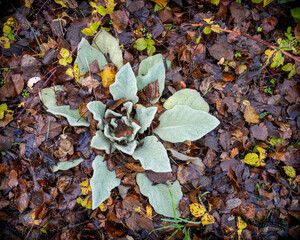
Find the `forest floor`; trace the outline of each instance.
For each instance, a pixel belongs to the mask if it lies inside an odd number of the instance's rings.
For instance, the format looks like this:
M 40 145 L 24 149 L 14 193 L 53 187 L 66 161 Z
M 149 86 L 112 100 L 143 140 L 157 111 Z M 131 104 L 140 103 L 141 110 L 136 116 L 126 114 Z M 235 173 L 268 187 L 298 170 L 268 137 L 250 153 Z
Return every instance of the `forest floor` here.
M 219 5 L 210 0 L 130 1 L 99 1 L 95 4 L 104 8 L 98 12 L 86 1 L 26 0 L 21 4 L 17 1 L 11 1 L 1 8 L 2 33 L 1 37 L 0 76 L 0 239 L 149 239 L 208 239 L 300 239 L 300 177 L 299 173 L 300 121 L 300 23 L 296 24 L 295 2 L 280 4 L 275 1 L 266 6 L 250 1 L 220 0 Z M 171 67 L 166 71 L 165 86 L 161 100 L 155 104 L 162 113 L 163 102 L 176 92 L 185 88 L 196 89 L 210 106 L 209 112 L 221 122 L 217 127 L 199 140 L 179 143 L 162 142 L 168 153 L 172 169 L 171 173 L 163 174 L 146 171 L 148 177 L 156 184 L 178 180 L 183 194 L 178 208 L 181 218 L 199 223 L 189 223 L 179 220 L 173 227 L 152 231 L 170 223 L 152 208 L 148 198 L 142 194 L 135 179 L 138 172 L 146 172 L 139 163 L 129 156 L 122 154 L 126 162 L 116 160 L 116 154 L 107 160 L 108 168 L 116 171 L 122 187 L 113 188 L 109 199 L 99 208 L 91 209 L 92 194 L 86 181 L 93 176 L 92 163 L 96 155 L 105 153 L 91 148 L 90 143 L 95 130 L 91 127 L 72 127 L 65 118 L 50 114 L 38 95 L 42 88 L 60 85 L 65 90 L 57 96 L 57 105 L 70 105 L 72 109 L 82 108 L 87 103 L 96 99 L 105 103 L 112 100 L 109 90 L 102 83 L 91 91 L 88 86 L 82 86 L 65 73 L 72 61 L 64 67 L 58 60 L 62 60 L 61 49 L 67 49 L 75 60 L 79 43 L 83 37 L 91 43 L 94 36 L 86 36 L 81 32 L 92 22 L 100 22 L 99 31 L 102 27 L 118 40 L 122 50 L 124 64 L 129 62 L 136 75 L 140 62 L 152 54 L 162 54 Z M 85 160 L 69 170 L 53 172 L 51 167 L 59 162 L 80 158 Z M 205 209 L 213 218 L 206 224 L 192 206 Z M 199 170 L 199 161 L 205 165 Z

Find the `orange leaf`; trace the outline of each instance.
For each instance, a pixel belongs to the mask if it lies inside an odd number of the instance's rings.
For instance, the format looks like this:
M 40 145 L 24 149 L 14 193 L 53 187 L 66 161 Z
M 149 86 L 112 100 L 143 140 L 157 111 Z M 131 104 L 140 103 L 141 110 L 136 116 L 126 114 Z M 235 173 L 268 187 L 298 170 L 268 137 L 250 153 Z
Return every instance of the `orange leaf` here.
M 246 122 L 251 123 L 258 123 L 259 121 L 259 116 L 256 112 L 255 109 L 251 106 L 250 105 L 249 101 L 245 100 L 244 99 L 243 104 L 246 105 L 244 112 L 244 117 Z
M 165 0 L 151 0 L 151 1 L 156 3 L 157 4 L 161 7 L 166 7 L 167 5 L 167 1 Z
M 102 82 L 104 87 L 107 88 L 112 84 L 113 84 L 115 80 L 115 76 L 117 71 L 116 67 L 112 64 L 111 63 L 107 63 L 103 68 L 100 73 L 101 79 L 102 77 Z

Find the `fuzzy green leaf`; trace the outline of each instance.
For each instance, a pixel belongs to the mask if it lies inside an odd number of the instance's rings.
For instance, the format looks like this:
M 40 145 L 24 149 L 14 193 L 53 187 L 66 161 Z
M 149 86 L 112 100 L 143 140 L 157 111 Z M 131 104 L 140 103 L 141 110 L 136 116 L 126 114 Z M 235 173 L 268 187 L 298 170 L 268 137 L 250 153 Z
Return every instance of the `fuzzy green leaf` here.
M 104 54 L 108 54 L 112 62 L 116 65 L 119 70 L 123 67 L 123 61 L 122 52 L 120 48 L 118 40 L 116 39 L 111 35 L 103 29 L 94 37 L 93 41 L 92 46 L 100 51 Z
M 130 63 L 128 63 L 116 74 L 115 79 L 115 83 L 111 84 L 109 88 L 114 100 L 118 100 L 122 98 L 125 100 L 126 99 L 131 99 L 135 96 L 137 92 L 136 79 L 133 71 L 130 65 Z
M 165 112 L 159 117 L 160 125 L 153 131 L 162 139 L 173 143 L 180 142 L 187 140 L 193 141 L 202 137 L 206 134 L 211 131 L 219 125 L 219 120 L 213 116 L 206 112 L 199 110 L 195 110 L 187 106 L 181 105 L 175 105 L 172 109 Z
M 58 91 L 63 91 L 63 88 L 61 86 L 57 85 L 56 87 L 55 85 L 55 90 L 54 92 L 54 88 L 52 87 L 42 89 L 39 93 L 39 96 L 44 105 L 49 109 L 54 108 L 52 107 L 57 107 L 56 100 L 55 92 Z
M 136 110 L 135 120 L 137 120 L 140 124 L 141 128 L 139 131 L 139 133 L 143 133 L 150 125 L 155 116 L 156 110 L 157 112 L 157 107 L 147 107 L 149 108 L 143 107 L 137 107 Z
M 126 146 L 122 145 L 116 143 L 114 144 L 115 148 L 121 151 L 126 154 L 131 155 L 132 155 L 136 148 L 138 142 L 137 141 L 133 141 L 128 143 L 127 144 Z
M 110 142 L 109 139 L 106 138 L 102 132 L 103 131 L 96 131 L 96 133 L 94 137 L 92 138 L 91 143 L 91 147 L 101 150 L 105 150 L 107 154 L 110 154 L 111 152 L 110 148 L 111 148 Z
M 51 166 L 51 170 L 54 172 L 56 172 L 60 170 L 67 170 L 74 167 L 78 165 L 82 162 L 85 161 L 81 158 L 78 159 L 70 161 L 63 161 L 59 162 L 55 165 Z
M 137 80 L 137 84 L 138 90 L 145 88 L 148 84 L 153 82 L 157 80 L 158 81 L 159 91 L 159 97 L 151 102 L 153 104 L 157 102 L 161 96 L 162 93 L 164 89 L 165 81 L 165 69 L 162 56 L 161 54 L 156 54 L 156 55 L 149 57 L 141 62 L 139 68 Z
M 209 106 L 206 102 L 201 96 L 200 93 L 195 90 L 191 89 L 183 89 L 170 96 L 164 104 L 164 107 L 169 110 L 173 108 L 174 106 L 179 105 L 185 105 L 190 107 L 193 109 L 197 110 L 201 110 L 207 112 L 209 111 Z
M 141 141 L 142 145 L 136 149 L 132 156 L 135 160 L 140 160 L 142 167 L 146 170 L 151 170 L 155 172 L 170 172 L 172 171 L 167 152 L 162 143 L 161 144 L 155 136 L 148 136 Z
M 103 163 L 104 157 L 98 155 L 94 160 L 92 166 L 94 171 L 93 176 L 90 181 L 90 183 L 92 191 L 92 208 L 93 210 L 97 208 L 101 203 L 107 199 L 110 195 L 111 190 L 120 184 L 121 180 L 117 178 L 116 177 L 116 173 L 108 170 L 106 161 L 105 163 L 104 161 Z
M 83 126 L 87 127 L 90 125 L 89 122 L 85 121 L 80 115 L 78 109 L 74 110 L 71 110 L 69 105 L 64 105 L 66 106 L 61 106 L 55 107 L 48 109 L 48 113 L 49 112 L 55 115 L 58 115 L 66 117 L 68 121 L 71 126 Z
M 139 186 L 140 190 L 143 195 L 148 197 L 150 203 L 153 207 L 156 212 L 165 216 L 170 217 L 175 217 L 173 211 L 172 204 L 172 200 L 169 192 L 169 188 L 172 193 L 175 210 L 176 217 L 180 217 L 180 213 L 178 209 L 180 201 L 183 195 L 181 191 L 181 188 L 178 180 L 173 183 L 169 183 L 168 185 L 164 184 L 160 184 L 154 185 L 153 184 L 144 173 L 138 173 L 136 179 L 137 183 Z
M 100 101 L 91 101 L 93 102 L 89 102 L 87 105 L 88 110 L 92 113 L 95 120 L 99 122 L 98 125 L 101 129 L 103 129 L 103 125 L 102 121 L 104 116 L 106 106 Z

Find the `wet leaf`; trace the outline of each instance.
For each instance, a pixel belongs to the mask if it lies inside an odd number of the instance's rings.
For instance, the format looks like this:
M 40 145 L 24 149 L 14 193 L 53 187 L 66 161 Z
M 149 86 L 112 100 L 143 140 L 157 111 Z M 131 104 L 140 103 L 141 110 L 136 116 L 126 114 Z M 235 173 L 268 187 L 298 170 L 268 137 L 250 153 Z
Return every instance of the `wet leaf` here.
M 239 215 L 238 218 L 237 225 L 238 231 L 237 229 L 238 237 L 239 240 L 242 234 L 242 230 L 246 228 L 247 227 L 247 223 L 243 221 L 241 217 Z
M 295 169 L 291 166 L 284 166 L 283 168 L 287 176 L 292 177 L 290 178 L 295 178 L 296 177 L 296 173 Z
M 105 88 L 109 88 L 109 86 L 115 82 L 115 76 L 117 72 L 117 70 L 115 66 L 113 64 L 109 63 L 105 65 L 101 71 L 100 74 L 102 81 L 103 85 Z
M 10 42 L 8 38 L 6 37 L 0 37 L 0 47 L 4 48 L 5 49 L 9 49 L 10 47 Z
M 196 217 L 200 217 L 204 215 L 206 211 L 206 209 L 199 203 L 194 203 L 189 205 L 190 209 L 192 215 Z
M 215 222 L 215 218 L 210 214 L 209 213 L 205 213 L 201 218 L 202 225 L 206 225 L 213 224 Z

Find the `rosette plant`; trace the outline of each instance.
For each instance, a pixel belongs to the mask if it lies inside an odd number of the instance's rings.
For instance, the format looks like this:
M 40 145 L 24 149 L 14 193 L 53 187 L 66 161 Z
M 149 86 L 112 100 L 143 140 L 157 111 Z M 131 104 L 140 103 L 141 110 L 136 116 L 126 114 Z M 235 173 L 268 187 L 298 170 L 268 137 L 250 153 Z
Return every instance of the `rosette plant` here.
M 119 151 L 132 156 L 135 160 L 140 162 L 144 169 L 156 172 L 172 172 L 167 151 L 159 139 L 175 143 L 187 140 L 193 141 L 200 138 L 215 128 L 220 123 L 217 119 L 208 113 L 209 106 L 196 90 L 184 89 L 177 92 L 164 102 L 165 111 L 159 116 L 159 124 L 152 132 L 147 130 L 150 126 L 157 112 L 157 106 L 145 107 L 139 103 L 138 93 L 151 84 L 155 84 L 157 88 L 157 95 L 149 100 L 151 104 L 156 103 L 163 93 L 165 82 L 165 69 L 162 55 L 158 54 L 147 58 L 141 62 L 138 71 L 138 76 L 136 77 L 129 63 L 123 66 L 119 60 L 119 70 L 115 77 L 115 82 L 108 87 L 114 101 L 121 101 L 123 105 L 116 110 L 108 107 L 100 101 L 91 101 L 86 106 L 97 122 L 97 130 L 91 141 L 91 147 L 104 151 L 108 154 Z M 171 191 L 175 208 L 178 207 L 182 194 L 178 180 L 171 183 L 153 185 L 144 172 L 136 175 L 136 181 L 140 188 L 141 193 L 149 198 L 149 202 L 157 212 L 165 216 L 174 217 L 169 190 Z M 117 178 L 115 171 L 109 171 L 103 156 L 98 155 L 94 160 L 92 165 L 94 172 L 90 182 L 92 193 L 92 209 L 96 208 L 110 196 L 110 191 L 120 184 L 121 180 Z M 82 120 L 77 110 L 70 110 L 68 106 L 57 106 L 55 100 L 55 93 L 53 101 L 53 90 L 44 89 L 40 95 L 49 112 L 66 117 L 71 125 L 82 126 L 89 126 L 89 122 Z M 101 51 L 89 45 L 87 41 L 83 39 L 82 43 L 94 53 L 99 51 L 95 58 L 90 58 L 84 53 L 86 65 L 80 60 L 81 54 L 80 44 L 76 61 L 82 73 L 86 73 L 90 63 L 97 59 L 100 70 L 105 64 L 101 63 Z M 45 101 L 45 94 L 52 97 L 52 101 Z M 180 212 L 176 209 L 176 215 L 180 217 Z M 109 45 L 109 40 L 101 42 Z M 117 59 L 110 54 L 111 60 Z M 108 49 L 102 45 L 102 49 Z

